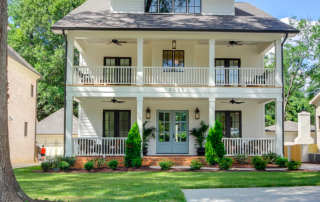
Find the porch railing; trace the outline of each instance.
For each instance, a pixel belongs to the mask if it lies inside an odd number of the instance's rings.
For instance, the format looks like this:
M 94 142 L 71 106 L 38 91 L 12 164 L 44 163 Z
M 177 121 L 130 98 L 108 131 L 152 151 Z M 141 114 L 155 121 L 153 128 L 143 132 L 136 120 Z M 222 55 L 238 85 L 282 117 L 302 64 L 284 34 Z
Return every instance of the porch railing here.
M 227 85 L 232 85 L 253 86 L 274 86 L 275 84 L 275 68 L 215 68 L 216 74 L 216 84 L 217 86 L 222 85 L 220 86 Z
M 74 79 L 73 77 L 74 84 L 87 85 L 92 84 L 90 85 L 99 84 L 136 84 L 136 80 L 137 74 L 136 67 L 128 66 L 74 66 L 73 73 Z
M 125 155 L 125 142 L 127 138 L 72 138 L 73 146 L 73 155 L 76 156 L 108 156 L 106 155 L 113 156 L 118 156 Z
M 223 138 L 223 141 L 226 153 L 226 156 L 234 156 L 237 154 L 246 154 L 250 156 L 260 156 L 264 154 L 272 152 L 272 153 L 276 153 L 276 139 L 272 138 L 258 138 L 260 139 L 254 138 Z
M 209 68 L 207 67 L 145 67 L 143 68 L 144 80 L 144 84 L 152 84 L 173 85 L 208 85 L 208 74 Z

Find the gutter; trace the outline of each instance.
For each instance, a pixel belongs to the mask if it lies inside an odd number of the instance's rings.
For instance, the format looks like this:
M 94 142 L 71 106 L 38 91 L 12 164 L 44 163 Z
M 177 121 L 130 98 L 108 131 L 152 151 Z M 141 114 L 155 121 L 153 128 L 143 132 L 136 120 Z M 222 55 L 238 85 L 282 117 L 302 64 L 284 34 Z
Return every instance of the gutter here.
M 64 157 L 66 153 L 65 149 L 66 139 L 66 87 L 67 71 L 67 49 L 68 43 L 67 38 L 65 34 L 65 30 L 63 28 L 62 33 L 64 38 L 65 44 L 65 70 L 64 87 L 64 148 L 63 146 L 64 150 Z
M 281 49 L 282 65 L 282 86 L 283 84 L 282 89 L 282 119 L 283 117 L 282 126 L 282 138 L 283 146 L 282 144 L 283 150 L 283 154 L 281 155 L 284 155 L 284 121 L 285 123 L 284 116 L 284 88 L 284 63 L 283 59 L 284 61 L 283 51 L 283 47 L 288 37 L 288 33 L 286 33 L 285 37 L 281 45 Z

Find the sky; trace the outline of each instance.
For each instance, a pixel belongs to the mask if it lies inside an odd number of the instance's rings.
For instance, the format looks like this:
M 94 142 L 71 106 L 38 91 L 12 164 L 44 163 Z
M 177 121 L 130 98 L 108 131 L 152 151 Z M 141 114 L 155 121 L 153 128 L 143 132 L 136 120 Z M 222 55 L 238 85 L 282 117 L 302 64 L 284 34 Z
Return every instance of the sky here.
M 319 20 L 320 16 L 320 0 L 236 0 L 236 2 L 246 2 L 250 3 L 266 12 L 271 15 L 279 19 L 295 16 L 299 18 L 297 19 L 304 18 L 310 18 L 313 20 Z

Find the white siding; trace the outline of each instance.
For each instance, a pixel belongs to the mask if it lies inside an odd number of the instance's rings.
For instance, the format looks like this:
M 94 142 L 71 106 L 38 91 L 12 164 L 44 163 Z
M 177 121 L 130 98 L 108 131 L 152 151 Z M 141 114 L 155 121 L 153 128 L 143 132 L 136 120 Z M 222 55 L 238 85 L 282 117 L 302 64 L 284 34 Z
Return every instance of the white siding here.
M 109 45 L 98 43 L 88 43 L 85 52 L 81 53 L 83 59 L 82 63 L 91 66 L 103 66 L 103 57 L 132 57 L 132 66 L 137 66 L 137 44 L 124 44 L 123 46 Z M 257 45 L 248 45 L 231 47 L 227 47 L 227 45 L 216 45 L 216 58 L 234 58 L 241 59 L 241 67 L 263 68 L 263 57 L 259 53 Z M 189 41 L 177 40 L 177 50 L 185 50 L 185 67 L 209 67 L 209 48 L 208 44 L 202 45 L 198 45 L 198 43 L 194 41 Z M 163 50 L 172 50 L 172 42 L 167 40 L 168 41 L 150 41 L 144 45 L 144 66 L 147 67 L 152 66 L 157 67 L 161 67 L 162 65 Z
M 235 11 L 234 0 L 202 0 L 202 13 L 205 15 L 234 15 Z M 112 0 L 111 3 L 111 9 L 113 13 L 144 13 L 144 0 Z
M 114 13 L 144 13 L 144 0 L 111 0 L 111 9 L 113 12 Z
M 235 6 L 234 0 L 202 0 L 202 13 L 205 15 L 234 15 L 235 13 Z
M 102 131 L 103 109 L 120 109 L 131 110 L 131 123 L 133 124 L 136 120 L 137 115 L 136 108 L 136 100 L 129 100 L 122 104 L 103 103 L 100 101 L 90 99 L 85 102 L 81 102 L 81 119 L 79 119 L 80 125 L 81 137 L 102 137 Z M 147 127 L 154 126 L 156 125 L 156 110 L 189 110 L 189 129 L 199 126 L 201 120 L 203 120 L 208 124 L 209 110 L 209 104 L 208 100 L 193 100 L 189 99 L 187 100 L 144 100 L 143 107 L 143 114 L 144 118 L 143 121 L 146 121 L 145 116 L 145 110 L 149 107 L 151 111 L 151 117 L 150 121 L 147 125 Z M 216 110 L 242 111 L 242 134 L 243 138 L 263 138 L 264 134 L 261 130 L 263 123 L 264 115 L 261 110 L 262 104 L 259 104 L 258 101 L 246 101 L 246 104 L 239 105 L 221 104 L 219 100 L 216 101 Z M 190 135 L 189 142 L 189 155 L 196 155 L 195 139 Z M 151 139 L 149 145 L 149 155 L 156 155 L 156 144 L 155 139 Z M 198 106 L 201 116 L 200 120 L 195 120 L 194 116 L 195 116 L 194 112 Z M 119 98 L 120 100 L 124 99 Z

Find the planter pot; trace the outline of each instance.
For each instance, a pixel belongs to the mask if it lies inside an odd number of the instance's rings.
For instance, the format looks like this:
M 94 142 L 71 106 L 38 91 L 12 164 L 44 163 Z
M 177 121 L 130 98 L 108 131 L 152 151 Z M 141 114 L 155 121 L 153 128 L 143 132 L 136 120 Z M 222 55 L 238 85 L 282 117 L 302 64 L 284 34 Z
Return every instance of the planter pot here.
M 148 151 L 148 147 L 143 147 L 143 156 L 147 156 Z
M 197 148 L 198 157 L 199 156 L 205 156 L 205 148 Z

